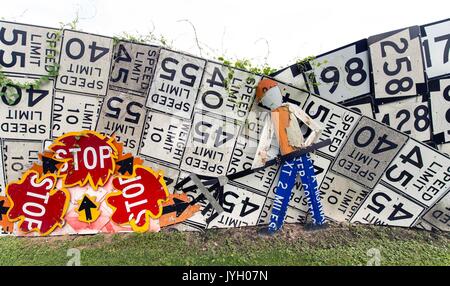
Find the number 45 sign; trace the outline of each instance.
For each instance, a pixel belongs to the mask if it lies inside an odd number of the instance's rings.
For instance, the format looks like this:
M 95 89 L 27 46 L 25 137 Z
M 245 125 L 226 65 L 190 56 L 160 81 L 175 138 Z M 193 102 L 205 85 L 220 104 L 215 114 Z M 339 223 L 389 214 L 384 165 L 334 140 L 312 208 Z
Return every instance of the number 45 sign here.
M 365 201 L 355 215 L 351 221 L 352 223 L 359 222 L 367 224 L 385 225 L 389 225 L 409 227 L 413 225 L 415 221 L 422 212 L 424 208 L 382 185 L 378 185 Z

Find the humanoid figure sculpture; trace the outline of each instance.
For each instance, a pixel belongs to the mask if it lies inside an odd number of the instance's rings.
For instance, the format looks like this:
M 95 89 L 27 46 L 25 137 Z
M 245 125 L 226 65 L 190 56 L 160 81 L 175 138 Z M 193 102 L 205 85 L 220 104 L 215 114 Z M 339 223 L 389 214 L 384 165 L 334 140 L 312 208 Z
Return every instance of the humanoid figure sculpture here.
M 263 166 L 268 159 L 268 154 L 271 144 L 272 139 L 275 133 L 282 156 L 290 153 L 315 143 L 319 138 L 322 130 L 320 126 L 299 107 L 290 103 L 283 103 L 283 97 L 280 89 L 276 81 L 267 78 L 260 81 L 257 87 L 256 94 L 256 100 L 265 107 L 271 110 L 270 116 L 267 116 L 261 134 L 259 143 L 253 163 L 252 168 L 257 168 Z M 298 175 L 300 176 L 307 201 L 313 225 L 318 226 L 324 225 L 325 219 L 322 206 L 320 200 L 316 177 L 314 173 L 314 167 L 309 153 L 284 161 L 281 167 L 279 179 L 275 191 L 275 197 L 269 222 L 268 233 L 273 234 L 282 227 L 285 217 L 291 193 Z M 311 132 L 305 141 L 298 120 L 300 120 L 311 129 Z

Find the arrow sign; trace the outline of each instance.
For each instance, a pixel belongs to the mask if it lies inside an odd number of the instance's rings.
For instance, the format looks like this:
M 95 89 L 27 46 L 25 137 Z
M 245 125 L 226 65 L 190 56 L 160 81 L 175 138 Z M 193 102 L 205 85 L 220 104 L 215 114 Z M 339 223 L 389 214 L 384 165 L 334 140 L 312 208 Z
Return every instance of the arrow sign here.
M 169 213 L 176 212 L 176 217 L 179 217 L 186 209 L 190 204 L 189 202 L 186 202 L 176 198 L 173 198 L 174 204 L 163 207 L 162 215 L 168 214 Z
M 42 156 L 42 160 L 43 174 L 47 174 L 48 172 L 53 173 L 55 173 L 58 169 L 57 165 L 62 163 L 50 157 Z
M 95 203 L 95 196 L 94 199 L 88 197 L 90 196 L 86 195 L 85 195 L 82 200 L 78 209 L 78 213 L 80 214 L 79 219 L 81 221 L 86 222 L 90 222 L 94 221 L 98 218 L 99 214 L 99 211 L 97 210 L 98 206 L 99 205 Z M 82 213 L 84 212 L 84 218 L 82 214 Z
M 5 202 L 5 200 L 1 200 L 0 203 L 0 221 L 3 220 L 3 215 L 6 215 L 7 211 L 8 211 L 9 207 L 4 206 Z
M 116 164 L 120 166 L 118 172 L 123 175 L 127 174 L 125 173 L 132 174 L 133 174 L 133 165 L 134 157 L 132 156 L 117 162 Z

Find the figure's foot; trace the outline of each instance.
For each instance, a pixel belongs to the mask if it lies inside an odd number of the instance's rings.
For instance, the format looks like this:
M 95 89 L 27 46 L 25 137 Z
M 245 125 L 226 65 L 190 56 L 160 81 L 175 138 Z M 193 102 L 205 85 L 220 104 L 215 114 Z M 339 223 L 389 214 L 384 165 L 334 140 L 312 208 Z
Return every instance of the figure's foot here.
M 328 223 L 318 224 L 310 223 L 306 223 L 304 226 L 304 230 L 308 231 L 312 231 L 325 229 L 329 227 L 329 225 Z
M 274 231 L 270 231 L 270 230 L 266 228 L 262 228 L 258 230 L 257 233 L 259 236 L 270 237 L 275 235 L 275 232 Z

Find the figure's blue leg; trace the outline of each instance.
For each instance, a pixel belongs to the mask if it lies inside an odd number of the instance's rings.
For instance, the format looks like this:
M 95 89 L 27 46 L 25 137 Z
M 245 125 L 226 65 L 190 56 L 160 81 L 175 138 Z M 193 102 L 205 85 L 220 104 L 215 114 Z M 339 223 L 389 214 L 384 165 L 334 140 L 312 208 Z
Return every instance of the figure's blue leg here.
M 313 224 L 317 225 L 321 225 L 325 223 L 325 218 L 322 205 L 320 201 L 318 186 L 317 182 L 317 178 L 314 171 L 314 167 L 313 163 L 309 154 L 305 154 L 299 157 L 300 161 L 298 166 L 298 170 L 306 197 L 308 202 L 310 214 L 311 214 Z
M 295 183 L 298 171 L 297 164 L 298 166 L 298 158 L 284 161 L 280 173 L 279 179 L 275 191 L 275 196 L 272 208 L 272 212 L 270 218 L 269 227 L 268 229 L 269 233 L 274 233 L 282 227 L 286 213 L 292 190 Z

